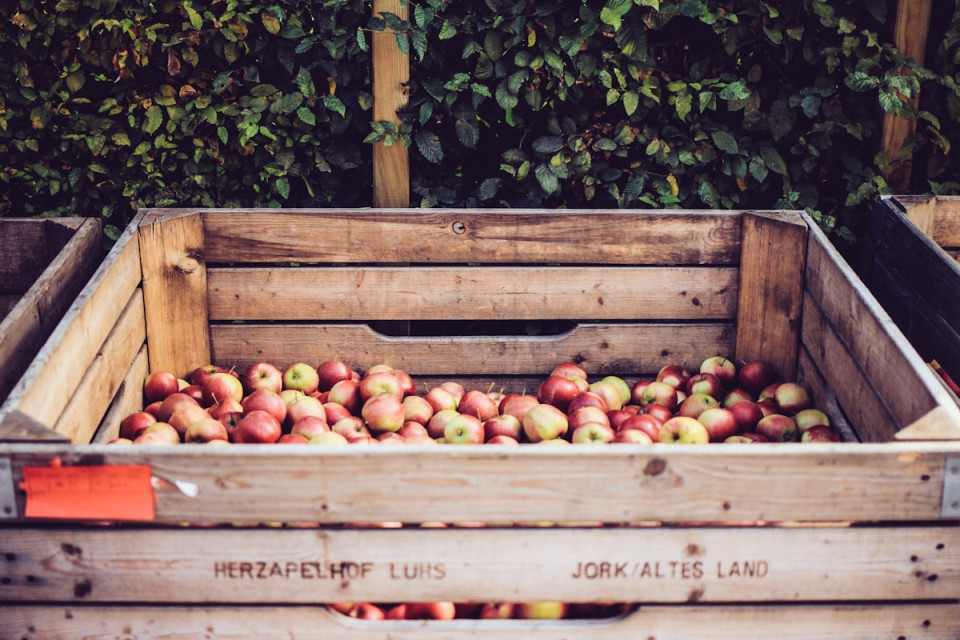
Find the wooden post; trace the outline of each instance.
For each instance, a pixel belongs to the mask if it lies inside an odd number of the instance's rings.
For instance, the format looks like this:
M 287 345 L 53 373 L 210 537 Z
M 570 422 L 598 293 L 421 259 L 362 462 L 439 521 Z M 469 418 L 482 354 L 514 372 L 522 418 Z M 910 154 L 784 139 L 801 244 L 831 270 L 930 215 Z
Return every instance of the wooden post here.
M 895 44 L 907 58 L 913 58 L 920 66 L 924 64 L 933 0 L 898 0 L 897 15 L 894 36 Z M 902 118 L 888 113 L 884 118 L 882 148 L 888 155 L 891 165 L 885 177 L 894 193 L 904 192 L 909 186 L 912 161 L 911 157 L 900 159 L 900 154 L 905 140 L 916 131 L 916 121 Z M 914 96 L 911 102 L 916 107 L 919 102 L 919 96 Z
M 407 102 L 407 89 L 405 85 L 409 80 L 409 56 L 402 54 L 397 44 L 395 31 L 389 30 L 373 33 L 373 70 L 374 120 L 382 120 L 401 124 L 396 111 Z M 373 149 L 374 178 L 374 188 L 373 205 L 380 208 L 409 207 L 409 166 L 407 149 L 398 142 L 388 147 L 379 142 Z M 387 12 L 395 14 L 406 21 L 408 14 L 408 4 L 399 0 L 373 0 L 373 15 Z

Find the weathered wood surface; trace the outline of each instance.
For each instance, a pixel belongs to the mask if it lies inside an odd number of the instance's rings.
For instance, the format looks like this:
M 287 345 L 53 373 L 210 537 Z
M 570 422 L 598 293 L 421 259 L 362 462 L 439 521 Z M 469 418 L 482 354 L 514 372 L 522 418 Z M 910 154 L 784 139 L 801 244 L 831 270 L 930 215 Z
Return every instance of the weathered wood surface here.
M 47 267 L 52 259 L 62 247 L 65 241 L 58 248 L 50 239 L 54 223 L 43 219 L 0 218 L 0 255 L 4 256 L 0 269 L 0 293 L 10 293 L 23 294 Z
M 667 603 L 859 601 L 948 599 L 960 592 L 960 527 L 807 528 L 743 527 L 711 528 L 508 528 L 323 530 L 319 529 L 153 529 L 55 528 L 21 529 L 5 538 L 3 552 L 15 558 L 4 563 L 0 599 L 7 601 L 60 602 L 163 602 L 276 604 L 357 601 L 387 602 L 398 597 L 413 601 L 487 602 L 504 600 Z
M 868 373 L 872 385 L 883 399 L 900 430 L 897 437 L 960 439 L 960 407 L 950 401 L 930 370 L 919 357 L 899 329 L 859 278 L 840 256 L 816 225 L 812 225 L 807 257 L 807 292 L 820 308 L 860 368 Z
M 800 317 L 800 303 L 804 286 L 804 270 L 808 227 L 801 216 L 794 214 L 745 214 L 743 222 L 743 234 L 737 314 L 737 335 L 736 358 L 743 362 L 762 359 L 773 364 L 785 379 L 795 378 L 797 351 L 801 326 Z
M 396 40 L 397 34 L 393 29 L 372 32 L 373 120 L 389 122 L 399 126 L 401 121 L 397 111 L 407 103 L 409 90 L 407 86 L 410 75 L 410 57 L 401 52 Z M 410 193 L 409 158 L 407 148 L 399 141 L 389 146 L 379 143 L 373 148 L 373 203 L 375 207 L 409 207 Z M 402 20 L 407 20 L 409 16 L 408 4 L 399 0 L 374 0 L 372 10 L 374 16 L 385 13 L 392 13 Z
M 732 267 L 528 267 L 521 273 L 513 267 L 428 267 L 368 267 L 211 269 L 208 276 L 210 320 L 343 320 L 444 319 L 448 320 L 557 319 L 691 319 L 696 320 L 733 319 L 737 311 L 737 269 Z
M 711 446 L 629 445 L 559 448 L 530 445 L 512 449 L 446 445 L 439 447 L 287 447 L 247 445 L 221 448 L 198 445 L 127 447 L 100 445 L 76 446 L 0 446 L 0 456 L 10 455 L 16 467 L 47 464 L 56 456 L 66 464 L 148 464 L 165 483 L 155 493 L 157 522 L 199 522 L 257 523 L 314 521 L 328 523 L 400 521 L 413 522 L 648 521 L 693 522 L 884 520 L 923 521 L 940 519 L 945 459 L 960 452 L 957 443 L 900 442 L 875 445 L 780 444 Z M 196 485 L 196 497 L 180 492 L 174 481 Z M 416 487 L 399 496 L 383 487 Z M 777 484 L 776 491 L 757 490 Z
M 310 639 L 315 640 L 498 640 L 505 638 L 520 640 L 621 640 L 628 638 L 675 640 L 862 640 L 869 638 L 904 638 L 930 640 L 955 640 L 960 634 L 960 612 L 957 604 L 883 604 L 841 605 L 667 605 L 644 605 L 631 614 L 608 620 L 580 620 L 540 621 L 529 620 L 387 621 L 374 622 L 349 618 L 317 605 L 248 607 L 238 606 L 159 605 L 89 606 L 16 605 L 0 608 L 0 635 L 53 640 L 75 640 L 80 637 L 134 637 L 140 640 L 188 640 L 209 636 L 227 640 L 254 637 L 266 640 Z
M 849 421 L 845 408 L 829 386 L 823 374 L 804 345 L 802 343 L 799 350 L 797 381 L 804 385 L 809 389 L 814 400 L 814 405 L 826 413 L 832 425 L 840 431 L 843 442 L 862 442 L 860 437 Z
M 142 410 L 144 406 L 143 386 L 148 373 L 148 363 L 147 346 L 144 344 L 137 353 L 130 367 L 124 376 L 114 397 L 107 411 L 99 421 L 99 427 L 91 440 L 93 444 L 105 443 L 119 436 L 119 426 L 123 419 L 135 412 Z
M 315 364 L 340 357 L 362 372 L 375 364 L 385 363 L 414 375 L 445 375 L 457 377 L 479 375 L 546 375 L 560 362 L 577 361 L 593 376 L 610 373 L 633 374 L 656 372 L 667 361 L 692 366 L 713 355 L 733 353 L 734 324 L 631 324 L 581 324 L 570 331 L 556 336 L 498 336 L 390 337 L 371 330 L 368 325 L 234 324 L 215 324 L 211 326 L 213 361 L 242 371 L 259 360 L 283 366 L 302 361 Z
M 75 300 L 0 408 L 0 424 L 11 411 L 17 410 L 47 426 L 54 426 L 86 372 L 86 365 L 94 361 L 103 343 L 140 281 L 140 257 L 137 244 L 129 229 L 121 237 Z
M 141 220 L 138 227 L 143 279 L 144 303 L 148 322 L 146 327 L 151 371 L 168 370 L 182 377 L 195 368 L 210 362 L 210 351 L 207 302 L 207 272 L 204 255 L 204 235 L 201 214 L 166 216 L 161 212 L 155 216 L 148 215 Z
M 305 210 L 288 209 L 273 211 L 241 210 L 186 210 L 182 212 L 203 211 L 207 262 L 212 263 L 260 263 L 283 262 L 318 263 L 413 263 L 453 264 L 478 263 L 529 264 L 734 265 L 739 263 L 742 214 L 728 211 L 664 212 L 641 211 L 469 210 L 403 210 L 337 209 Z

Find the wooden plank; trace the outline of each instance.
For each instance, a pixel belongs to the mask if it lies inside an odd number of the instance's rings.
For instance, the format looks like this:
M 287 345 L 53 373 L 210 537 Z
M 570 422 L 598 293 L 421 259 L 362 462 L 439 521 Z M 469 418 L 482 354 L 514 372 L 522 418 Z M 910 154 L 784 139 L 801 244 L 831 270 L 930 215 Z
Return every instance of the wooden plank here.
M 741 213 L 725 211 L 672 212 L 587 210 L 583 211 L 434 209 L 428 210 L 282 210 L 273 211 L 241 210 L 211 210 L 203 212 L 207 262 L 252 263 L 289 262 L 312 263 L 489 263 L 523 264 L 734 265 L 740 261 Z
M 0 294 L 0 320 L 3 320 L 14 306 L 20 301 L 22 294 Z
M 735 318 L 737 301 L 737 269 L 730 267 L 703 268 L 691 267 L 531 267 L 523 270 L 521 278 L 516 267 L 429 267 L 370 267 L 210 269 L 209 277 L 209 316 L 211 320 L 352 320 L 357 321 L 410 319 L 475 320 L 532 319 L 722 320 Z
M 807 224 L 798 215 L 746 214 L 744 218 L 737 318 L 737 337 L 736 358 L 741 361 L 763 359 L 773 364 L 787 380 L 795 377 L 797 352 L 800 332 L 800 302 L 804 285 L 803 281 L 806 250 Z
M 913 58 L 919 66 L 923 66 L 928 37 L 933 0 L 898 0 L 896 21 L 894 29 L 894 43 L 907 59 Z M 885 174 L 888 183 L 894 192 L 909 191 L 912 157 L 901 158 L 902 147 L 907 138 L 916 132 L 916 120 L 909 120 L 887 113 L 884 117 L 882 140 L 882 149 L 890 159 L 891 167 Z M 909 100 L 915 109 L 919 103 L 919 94 Z
M 733 324 L 582 324 L 567 333 L 555 336 L 387 337 L 364 325 L 216 324 L 211 326 L 213 362 L 242 371 L 259 360 L 286 366 L 302 360 L 316 364 L 339 357 L 347 359 L 352 368 L 363 371 L 376 364 L 385 363 L 415 375 L 546 375 L 560 362 L 577 361 L 592 375 L 612 373 L 632 374 L 656 371 L 666 363 L 674 362 L 691 366 L 712 355 L 733 353 Z
M 958 452 L 956 443 L 899 442 L 890 444 L 781 444 L 712 446 L 624 445 L 601 447 L 476 447 L 447 445 L 439 447 L 289 447 L 242 445 L 224 448 L 184 445 L 161 447 L 0 445 L 0 456 L 10 456 L 16 474 L 22 466 L 46 465 L 57 456 L 65 464 L 150 464 L 154 475 L 167 482 L 155 490 L 157 523 L 203 522 L 256 523 L 267 522 L 538 522 L 542 521 L 673 522 L 813 521 L 864 520 L 928 521 L 940 519 L 945 460 Z M 383 487 L 417 487 L 399 497 Z M 197 489 L 183 494 L 173 480 Z M 784 484 L 775 491 L 757 491 L 780 481 Z
M 131 414 L 142 409 L 144 405 L 143 384 L 148 374 L 148 360 L 147 347 L 145 343 L 138 352 L 129 369 L 120 384 L 117 393 L 110 406 L 91 442 L 95 444 L 106 443 L 119 436 L 119 429 L 121 421 Z
M 47 235 L 51 227 L 45 219 L 27 219 L 5 218 L 0 221 L 0 255 L 4 256 L 0 269 L 0 293 L 22 293 L 26 291 L 47 266 L 56 252 L 51 253 L 47 244 Z
M 889 409 L 896 424 L 902 428 L 922 420 L 925 425 L 922 437 L 919 426 L 912 430 L 916 437 L 943 438 L 960 438 L 960 410 L 949 399 L 933 374 L 851 268 L 843 260 L 815 224 L 812 228 L 807 257 L 807 290 L 862 370 L 868 372 L 872 385 Z M 934 419 L 930 412 L 942 408 L 946 411 L 935 414 L 945 418 L 945 423 Z
M 47 426 L 54 425 L 86 372 L 86 363 L 92 362 L 117 318 L 140 281 L 139 249 L 129 229 L 121 237 L 74 302 L 0 409 L 0 424 L 11 411 L 18 410 Z M 50 393 L 50 389 L 57 389 L 58 393 Z
M 644 605 L 625 617 L 603 620 L 462 620 L 442 622 L 408 621 L 368 621 L 349 618 L 317 605 L 274 606 L 158 605 L 100 606 L 80 605 L 9 605 L 0 609 L 0 634 L 6 637 L 40 637 L 50 640 L 74 640 L 80 637 L 135 637 L 140 640 L 164 640 L 213 636 L 226 639 L 255 637 L 265 640 L 288 640 L 293 637 L 320 640 L 498 640 L 506 637 L 517 640 L 622 640 L 627 637 L 666 640 L 770 640 L 863 640 L 867 638 L 922 638 L 926 640 L 955 640 L 960 634 L 960 613 L 955 603 L 915 604 L 883 604 L 755 605 Z
M 701 528 L 509 528 L 324 530 L 320 529 L 155 529 L 51 528 L 19 529 L 3 543 L 3 552 L 16 558 L 4 564 L 9 582 L 0 583 L 0 598 L 5 601 L 62 602 L 224 602 L 253 604 L 346 601 L 387 602 L 400 596 L 411 601 L 487 602 L 526 598 L 532 601 L 677 603 L 926 600 L 953 598 L 960 590 L 960 527 L 886 527 L 854 528 L 841 526 L 806 528 L 747 527 Z
M 143 281 L 144 303 L 146 312 L 150 367 L 151 371 L 168 370 L 182 377 L 195 368 L 210 362 L 210 347 L 208 331 L 207 292 L 207 271 L 204 259 L 204 241 L 201 214 L 175 215 L 166 216 L 162 213 L 144 219 L 139 228 Z
M 17 411 L 12 411 L 0 425 L 0 442 L 5 443 L 25 442 L 29 443 L 48 442 L 56 442 L 60 443 L 69 442 L 69 439 L 54 430 L 43 425 L 31 418 Z
M 815 405 L 826 413 L 832 425 L 840 431 L 842 442 L 860 442 L 861 440 L 847 418 L 845 411 L 834 393 L 829 387 L 822 373 L 805 347 L 801 344 L 798 359 L 798 370 L 797 381 L 809 389 Z
M 401 53 L 396 39 L 398 34 L 393 29 L 374 31 L 372 35 L 373 103 L 373 121 L 386 121 L 398 126 L 402 123 L 396 112 L 408 102 L 409 56 Z M 398 141 L 390 146 L 380 143 L 374 145 L 373 156 L 374 169 L 373 202 L 375 207 L 408 207 L 410 198 L 409 158 L 406 147 Z M 409 11 L 407 3 L 400 0 L 374 0 L 372 10 L 374 17 L 386 13 L 392 13 L 402 20 L 408 20 Z
M 0 316 L 0 360 L 3 364 L 0 374 L 0 403 L 4 400 L 54 328 L 98 265 L 101 257 L 99 220 L 89 219 L 75 229 L 53 225 L 46 227 L 48 236 L 59 230 L 71 233 L 69 237 L 13 308 L 5 317 Z M 54 246 L 60 242 L 50 241 Z
M 74 443 L 85 443 L 90 441 L 114 398 L 130 365 L 144 344 L 146 333 L 142 290 L 136 289 L 95 358 L 88 367 L 82 381 L 57 421 L 54 429 L 68 436 Z

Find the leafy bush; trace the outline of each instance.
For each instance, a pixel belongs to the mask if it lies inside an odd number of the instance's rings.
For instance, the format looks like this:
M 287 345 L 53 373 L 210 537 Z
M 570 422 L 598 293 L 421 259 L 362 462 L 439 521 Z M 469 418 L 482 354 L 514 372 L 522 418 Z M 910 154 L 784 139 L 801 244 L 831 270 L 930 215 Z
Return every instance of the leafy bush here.
M 414 206 L 803 208 L 825 227 L 851 237 L 876 195 L 888 189 L 882 173 L 891 160 L 878 153 L 884 112 L 918 119 L 918 132 L 905 149 L 915 154 L 913 191 L 958 192 L 956 151 L 950 145 L 960 126 L 960 14 L 955 6 L 938 3 L 928 69 L 917 68 L 889 44 L 894 0 L 805 0 L 786 4 L 754 0 L 419 0 L 410 3 L 408 22 L 391 15 L 370 17 L 370 4 L 356 0 L 82 0 L 15 0 L 15 8 L 0 29 L 0 215 L 100 215 L 113 235 L 140 206 L 370 206 L 372 178 L 370 141 L 409 144 Z M 372 121 L 370 31 L 392 29 L 411 62 L 410 101 L 400 127 Z M 924 98 L 918 111 L 909 100 L 919 92 Z

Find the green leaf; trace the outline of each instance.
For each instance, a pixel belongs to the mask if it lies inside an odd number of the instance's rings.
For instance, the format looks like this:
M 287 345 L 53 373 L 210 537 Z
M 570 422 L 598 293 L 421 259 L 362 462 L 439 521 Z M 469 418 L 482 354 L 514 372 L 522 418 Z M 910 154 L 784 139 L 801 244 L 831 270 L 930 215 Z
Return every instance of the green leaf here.
M 346 117 L 346 108 L 343 102 L 339 98 L 332 94 L 324 95 L 323 104 L 329 110 L 338 113 L 341 117 Z
M 743 100 L 749 97 L 751 94 L 750 90 L 743 81 L 739 80 L 728 84 L 720 93 L 719 97 L 724 100 L 730 101 L 737 100 Z
M 786 175 L 788 170 L 785 162 L 777 150 L 772 145 L 764 145 L 759 149 L 764 162 L 768 169 L 781 175 Z
M 846 86 L 854 91 L 861 92 L 868 91 L 879 86 L 879 79 L 863 71 L 855 71 L 847 76 L 844 80 Z
M 162 109 L 156 105 L 151 105 L 146 111 L 146 121 L 143 126 L 142 130 L 146 133 L 151 134 L 157 131 L 162 123 L 163 119 Z
M 358 27 L 356 31 L 356 41 L 358 46 L 361 51 L 365 52 L 369 52 L 369 45 L 367 42 L 365 33 L 362 28 Z
M 739 147 L 736 138 L 731 134 L 724 130 L 717 130 L 710 135 L 717 148 L 731 155 L 739 153 Z
M 552 194 L 559 191 L 559 181 L 556 176 L 550 169 L 549 165 L 545 164 L 538 164 L 535 170 L 535 176 L 541 188 L 548 194 Z
M 561 136 L 543 136 L 533 140 L 532 147 L 535 152 L 545 154 L 553 154 L 559 151 L 563 148 L 563 140 Z
M 276 189 L 278 194 L 284 199 L 288 199 L 290 192 L 290 185 L 287 177 L 280 177 L 276 182 Z
M 475 149 L 479 139 L 479 128 L 476 121 L 470 121 L 459 118 L 455 121 L 455 131 L 459 141 L 464 146 L 471 149 Z
M 617 143 L 613 140 L 609 138 L 604 137 L 596 140 L 593 145 L 594 149 L 599 151 L 610 152 L 615 151 L 618 147 Z
M 300 107 L 297 111 L 297 116 L 300 120 L 306 124 L 313 126 L 316 124 L 316 117 L 312 111 L 307 107 Z
M 628 91 L 623 94 L 622 100 L 625 112 L 627 116 L 632 115 L 637 109 L 639 105 L 639 95 L 632 91 Z
M 218 126 L 217 131 L 218 137 L 223 144 L 226 144 L 228 140 L 228 132 L 226 128 L 222 126 Z
M 771 106 L 770 112 L 768 118 L 768 125 L 774 140 L 780 140 L 792 130 L 796 117 L 796 113 L 789 106 L 786 100 L 779 99 L 775 101 Z
M 434 164 L 440 164 L 444 157 L 439 138 L 435 133 L 427 130 L 420 130 L 413 135 L 413 139 L 421 155 L 428 161 Z
M 453 37 L 457 34 L 457 28 L 449 20 L 445 20 L 438 35 L 440 40 L 444 40 L 449 39 Z
M 297 110 L 303 102 L 304 96 L 298 92 L 283 95 L 271 104 L 270 112 L 273 113 L 290 114 Z
M 69 90 L 73 93 L 79 92 L 83 87 L 85 83 L 85 76 L 82 71 L 77 71 L 70 74 L 66 77 L 66 83 Z
M 279 19 L 275 15 L 268 13 L 263 13 L 261 16 L 261 20 L 264 27 L 269 34 L 274 35 L 280 33 L 281 24 Z
M 768 175 L 768 170 L 763 160 L 760 156 L 753 156 L 750 161 L 748 166 L 750 174 L 756 181 L 761 183 L 765 181 Z
M 682 120 L 685 120 L 687 115 L 692 111 L 692 96 L 689 94 L 684 94 L 677 97 L 675 106 L 678 117 Z
M 502 181 L 498 178 L 488 178 L 482 182 L 478 189 L 478 198 L 482 201 L 486 201 L 494 198 L 499 190 Z
M 129 137 L 126 133 L 120 132 L 112 134 L 111 139 L 113 143 L 118 146 L 130 146 L 131 142 Z

